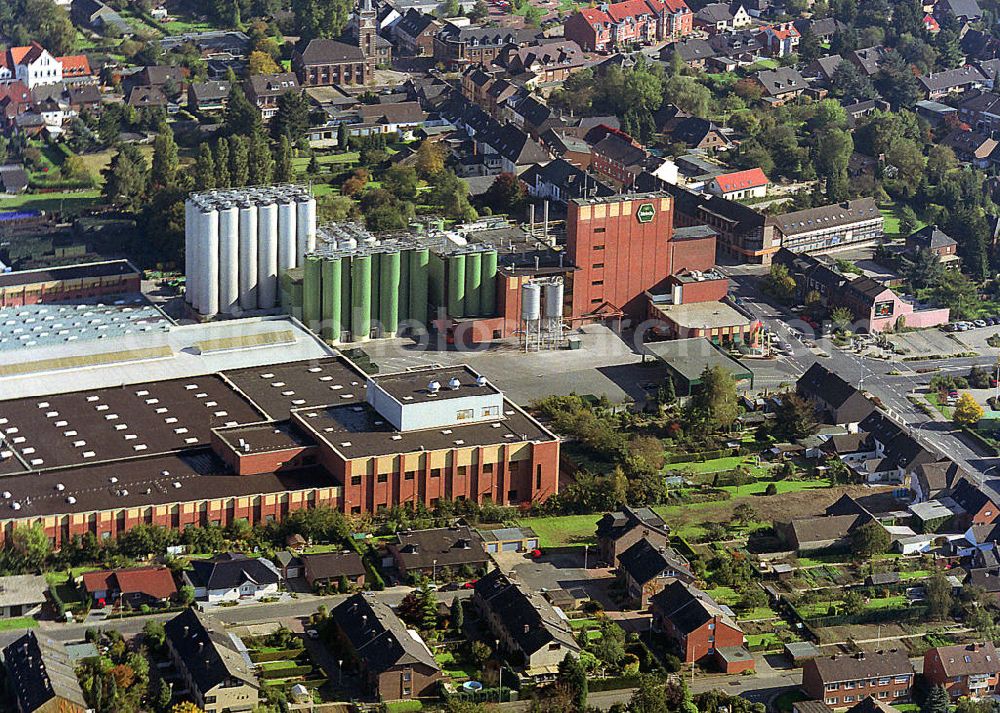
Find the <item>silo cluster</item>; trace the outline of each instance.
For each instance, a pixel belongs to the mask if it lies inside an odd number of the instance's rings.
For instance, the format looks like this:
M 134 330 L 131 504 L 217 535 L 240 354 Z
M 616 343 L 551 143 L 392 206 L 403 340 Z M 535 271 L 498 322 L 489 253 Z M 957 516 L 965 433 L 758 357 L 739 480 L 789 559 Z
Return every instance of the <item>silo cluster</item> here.
M 491 244 L 477 243 L 433 255 L 438 264 L 433 271 L 443 288 L 444 296 L 439 294 L 437 304 L 445 306 L 449 317 L 460 318 L 492 316 L 496 309 L 497 250 Z
M 278 281 L 283 273 L 304 263 L 305 257 L 316 247 L 316 202 L 307 186 L 277 185 L 205 192 L 191 194 L 185 204 L 185 248 L 186 300 L 202 316 L 221 314 L 234 315 L 249 311 L 274 309 L 278 304 Z
M 521 284 L 521 330 L 526 350 L 549 348 L 557 346 L 562 342 L 565 289 L 562 277 L 556 277 L 535 279 Z

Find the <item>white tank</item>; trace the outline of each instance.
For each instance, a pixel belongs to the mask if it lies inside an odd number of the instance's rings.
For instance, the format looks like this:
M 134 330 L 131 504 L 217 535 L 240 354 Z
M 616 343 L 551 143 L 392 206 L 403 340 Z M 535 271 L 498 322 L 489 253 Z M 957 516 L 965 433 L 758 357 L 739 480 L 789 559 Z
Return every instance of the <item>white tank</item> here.
M 523 320 L 534 321 L 540 319 L 541 313 L 540 307 L 541 297 L 541 287 L 536 283 L 527 283 L 522 286 L 521 295 L 522 299 L 521 316 Z
M 192 304 L 196 293 L 195 285 L 197 281 L 193 279 L 193 268 L 195 261 L 193 251 L 194 251 L 195 211 L 193 202 L 189 199 L 185 201 L 185 275 L 186 279 L 185 288 L 185 300 L 188 304 Z
M 544 291 L 544 316 L 547 318 L 561 318 L 563 311 L 564 285 L 561 279 L 557 279 L 545 284 Z
M 296 221 L 297 241 L 297 256 L 298 264 L 303 264 L 305 255 L 314 251 L 316 244 L 316 202 L 314 198 L 306 198 L 300 197 L 296 205 L 297 211 Z
M 219 210 L 219 310 L 225 314 L 234 314 L 238 311 L 239 299 L 239 208 L 234 205 Z
M 260 204 L 258 211 L 258 303 L 259 309 L 271 309 L 275 307 L 277 296 L 278 255 L 278 208 L 276 204 Z
M 239 213 L 239 306 L 243 311 L 257 310 L 258 258 L 258 234 L 257 207 L 251 204 L 241 207 Z
M 200 314 L 210 316 L 219 313 L 219 215 L 217 210 L 213 209 L 199 210 L 201 229 L 199 252 L 201 264 L 198 269 L 202 277 L 199 283 L 199 301 L 198 310 Z
M 278 204 L 278 274 L 280 275 L 297 266 L 296 255 L 297 246 L 296 225 L 296 204 L 290 201 Z
M 352 251 L 357 249 L 358 245 L 357 239 L 353 237 L 349 237 L 338 240 L 338 250 L 348 250 Z

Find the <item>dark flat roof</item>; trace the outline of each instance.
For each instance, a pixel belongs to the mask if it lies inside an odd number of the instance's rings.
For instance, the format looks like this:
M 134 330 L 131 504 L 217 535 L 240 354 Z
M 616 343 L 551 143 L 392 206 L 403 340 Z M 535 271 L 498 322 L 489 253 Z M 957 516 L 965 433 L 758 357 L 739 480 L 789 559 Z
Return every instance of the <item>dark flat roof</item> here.
M 470 396 L 481 395 L 486 392 L 496 394 L 501 392 L 488 382 L 482 387 L 477 385 L 476 380 L 479 374 L 466 365 L 450 367 L 422 369 L 385 375 L 376 375 L 371 377 L 376 384 L 396 400 L 403 404 Z M 438 381 L 440 388 L 435 395 L 427 389 L 430 381 Z M 456 377 L 461 385 L 456 389 L 450 388 L 449 381 Z
M 470 447 L 529 441 L 548 441 L 554 438 L 523 412 L 505 399 L 504 404 L 504 418 L 493 422 L 485 422 L 406 432 L 396 431 L 380 414 L 367 404 L 336 406 L 296 411 L 293 416 L 304 428 L 326 442 L 346 459 L 464 447 Z
M 270 452 L 296 448 L 314 444 L 313 440 L 304 434 L 297 425 L 289 421 L 282 421 L 229 428 L 217 429 L 216 433 L 222 441 L 230 446 L 234 451 L 247 454 Z
M 273 420 L 286 420 L 291 409 L 340 403 L 351 404 L 364 401 L 367 376 L 341 356 L 315 360 L 310 360 L 263 366 L 223 372 L 225 378 Z
M 0 287 L 7 287 L 63 280 L 106 277 L 126 275 L 141 275 L 140 271 L 126 260 L 115 260 L 111 261 L 88 263 L 79 265 L 22 271 L 0 274 Z

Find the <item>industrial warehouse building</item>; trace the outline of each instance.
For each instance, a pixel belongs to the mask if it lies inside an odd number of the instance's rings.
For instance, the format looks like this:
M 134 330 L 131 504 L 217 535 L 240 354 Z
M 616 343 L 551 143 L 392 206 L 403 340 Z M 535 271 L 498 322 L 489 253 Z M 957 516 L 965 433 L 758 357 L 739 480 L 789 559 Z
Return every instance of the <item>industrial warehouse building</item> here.
M 41 523 L 56 547 L 72 536 L 89 532 L 108 539 L 141 522 L 179 528 L 190 525 L 227 524 L 242 517 L 254 524 L 278 520 L 295 510 L 322 505 L 353 513 L 372 512 L 399 504 L 420 502 L 431 508 L 441 499 L 471 499 L 507 504 L 544 500 L 558 491 L 559 440 L 469 367 L 428 368 L 396 374 L 368 376 L 341 355 L 256 366 L 128 384 L 128 376 L 145 373 L 144 369 L 102 369 L 105 385 L 67 393 L 49 375 L 38 384 L 54 386 L 40 395 L 0 401 L 0 422 L 5 448 L 0 453 L 0 471 L 5 475 L 0 500 L 0 531 L 5 539 L 17 525 Z M 83 369 L 83 384 L 95 377 Z

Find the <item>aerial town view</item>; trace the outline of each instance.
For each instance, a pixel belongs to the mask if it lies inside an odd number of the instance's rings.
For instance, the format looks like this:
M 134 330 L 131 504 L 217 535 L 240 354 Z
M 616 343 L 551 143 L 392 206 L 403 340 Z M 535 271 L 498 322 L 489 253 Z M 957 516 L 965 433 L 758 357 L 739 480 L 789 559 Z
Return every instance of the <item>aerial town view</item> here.
M 1000 0 L 0 0 L 0 713 L 1000 713 Z

